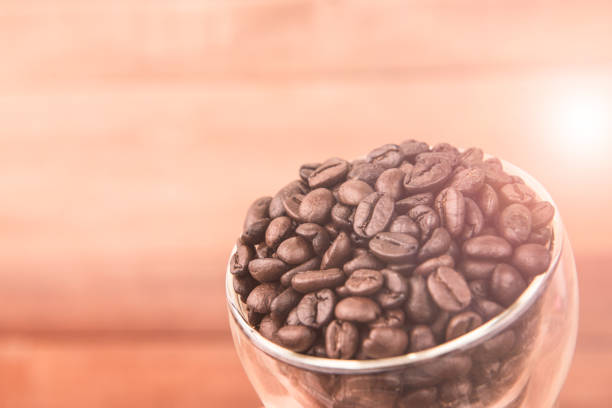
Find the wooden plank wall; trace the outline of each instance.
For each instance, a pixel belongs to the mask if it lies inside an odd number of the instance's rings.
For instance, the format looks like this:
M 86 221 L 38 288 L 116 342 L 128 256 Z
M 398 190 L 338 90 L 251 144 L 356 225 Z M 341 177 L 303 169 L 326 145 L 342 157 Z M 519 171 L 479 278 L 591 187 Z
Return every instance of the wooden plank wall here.
M 563 407 L 606 407 L 611 394 L 606 384 L 612 361 L 612 332 L 608 313 L 612 304 L 604 291 L 609 278 L 612 217 L 604 216 L 612 200 L 609 180 L 611 141 L 599 139 L 594 148 L 587 135 L 566 135 L 556 125 L 566 106 L 580 96 L 612 107 L 612 7 L 605 2 L 467 2 L 461 5 L 410 1 L 169 1 L 113 0 L 105 2 L 3 0 L 0 5 L 0 328 L 0 405 L 10 407 L 257 406 L 256 397 L 241 369 L 229 337 L 223 292 L 224 265 L 248 204 L 259 195 L 272 194 L 295 175 L 299 163 L 333 156 L 358 157 L 376 145 L 411 137 L 466 146 L 478 145 L 521 166 L 543 181 L 559 205 L 577 255 L 583 297 L 578 351 L 562 400 Z

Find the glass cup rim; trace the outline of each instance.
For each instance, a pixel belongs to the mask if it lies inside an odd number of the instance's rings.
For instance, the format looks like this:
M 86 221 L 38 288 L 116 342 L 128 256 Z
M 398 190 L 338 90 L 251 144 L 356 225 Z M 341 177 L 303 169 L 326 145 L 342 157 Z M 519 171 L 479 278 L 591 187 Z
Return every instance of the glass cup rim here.
M 559 263 L 564 240 L 564 229 L 557 206 L 548 192 L 535 178 L 517 166 L 501 159 L 504 170 L 511 174 L 520 176 L 529 187 L 533 189 L 540 199 L 551 203 L 555 210 L 552 225 L 553 231 L 551 245 L 552 253 L 551 262 L 546 272 L 535 277 L 524 292 L 508 308 L 479 327 L 457 338 L 428 349 L 387 358 L 367 360 L 346 360 L 312 356 L 291 351 L 269 340 L 248 324 L 243 315 L 244 307 L 234 290 L 230 265 L 231 259 L 236 250 L 235 245 L 228 259 L 226 274 L 226 291 L 227 305 L 232 317 L 245 336 L 260 350 L 274 358 L 296 367 L 318 372 L 344 374 L 364 374 L 402 368 L 470 349 L 500 333 L 521 317 L 543 293 Z

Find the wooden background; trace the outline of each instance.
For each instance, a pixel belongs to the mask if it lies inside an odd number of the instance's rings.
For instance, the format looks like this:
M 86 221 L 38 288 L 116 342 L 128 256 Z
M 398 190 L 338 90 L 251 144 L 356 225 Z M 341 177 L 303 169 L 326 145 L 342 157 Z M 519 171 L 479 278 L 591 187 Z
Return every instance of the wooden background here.
M 434 143 L 445 140 L 461 146 L 479 146 L 526 169 L 547 186 L 561 210 L 576 253 L 581 294 L 580 330 L 575 359 L 560 400 L 563 408 L 608 407 L 612 398 L 612 297 L 606 294 L 612 282 L 611 160 L 612 62 L 612 6 L 603 1 L 469 2 L 459 5 L 431 1 L 169 0 L 111 0 L 103 2 L 70 0 L 0 0 L 0 407 L 256 407 L 259 403 L 238 362 L 229 333 L 223 291 L 224 267 L 248 204 L 259 195 L 270 195 L 296 176 L 298 164 L 331 156 L 358 157 L 377 145 L 415 137 Z M 563 128 L 568 110 L 592 102 L 604 111 L 599 128 Z

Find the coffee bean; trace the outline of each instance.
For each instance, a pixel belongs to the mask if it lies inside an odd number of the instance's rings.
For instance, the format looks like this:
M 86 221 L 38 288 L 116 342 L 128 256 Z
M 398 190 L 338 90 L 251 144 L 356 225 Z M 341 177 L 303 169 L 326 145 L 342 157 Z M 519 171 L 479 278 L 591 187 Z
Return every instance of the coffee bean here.
M 250 246 L 239 243 L 237 246 L 235 251 L 231 258 L 230 265 L 230 272 L 235 275 L 243 276 L 248 273 L 248 263 L 254 258 L 255 254 L 254 249 Z
M 349 231 L 353 229 L 353 219 L 352 221 L 354 211 L 352 207 L 348 206 L 338 203 L 336 203 L 331 210 L 331 222 L 338 230 L 342 230 Z
M 504 239 L 500 237 L 492 235 L 480 235 L 464 242 L 462 249 L 464 256 L 472 257 L 480 259 L 504 259 L 509 258 L 512 254 L 512 246 Z
M 370 163 L 365 163 L 357 166 L 353 166 L 347 177 L 349 179 L 355 179 L 363 181 L 370 185 L 374 185 L 377 179 L 382 172 L 386 169 L 378 164 Z
M 333 407 L 342 408 L 365 408 L 370 407 L 391 408 L 395 408 L 395 402 L 401 390 L 402 386 L 401 380 L 398 374 L 392 373 L 373 374 L 371 373 L 366 375 L 341 375 L 339 384 L 333 396 Z
M 375 184 L 376 191 L 380 193 L 387 194 L 394 201 L 395 201 L 401 198 L 403 194 L 403 182 L 406 175 L 403 171 L 397 168 L 387 168 L 378 178 Z
M 243 231 L 248 230 L 251 225 L 256 222 L 260 220 L 265 218 L 269 218 L 269 214 L 268 210 L 272 197 L 260 197 L 252 203 L 247 211 L 243 226 Z
M 467 195 L 473 195 L 479 192 L 485 183 L 485 170 L 479 167 L 471 167 L 460 171 L 451 179 L 451 186 L 461 193 Z
M 338 192 L 338 200 L 343 204 L 350 206 L 354 206 L 358 205 L 360 201 L 370 194 L 374 192 L 371 186 L 365 182 L 361 180 L 355 179 L 349 179 L 340 185 Z
M 503 170 L 503 165 L 500 159 L 496 157 L 491 157 L 485 160 L 484 159 L 484 163 L 485 169 L 496 171 L 500 171 Z
M 309 186 L 313 189 L 321 187 L 331 187 L 341 181 L 346 176 L 349 171 L 349 164 L 347 161 L 337 158 L 331 158 L 323 163 L 312 172 L 308 178 Z
M 465 223 L 462 231 L 458 238 L 465 240 L 469 239 L 480 234 L 483 229 L 485 224 L 485 220 L 483 215 L 479 207 L 472 199 L 466 197 L 464 198 L 465 204 Z
M 384 261 L 394 263 L 400 263 L 413 260 L 418 250 L 418 241 L 412 236 L 407 234 L 388 232 L 381 232 L 377 234 L 370 240 L 369 245 L 370 251 L 376 256 Z
M 529 279 L 538 274 L 545 272 L 550 264 L 551 260 L 550 252 L 542 244 L 524 244 L 516 248 L 512 257 L 512 264 L 524 274 L 522 275 Z
M 520 183 L 510 183 L 505 185 L 501 187 L 500 192 L 500 196 L 503 201 L 507 203 L 516 203 L 524 205 L 531 203 L 535 198 L 536 196 L 532 189 L 524 184 Z
M 489 295 L 488 284 L 485 279 L 476 279 L 469 282 L 468 285 L 471 291 L 474 298 L 487 298 Z
M 308 191 L 308 186 L 301 180 L 295 180 L 282 188 L 278 193 L 274 196 L 269 205 L 269 218 L 276 218 L 285 215 L 286 212 L 284 207 L 283 202 L 285 198 L 290 197 L 297 194 L 306 194 Z
M 421 236 L 420 238 L 421 242 L 424 242 L 430 238 L 432 231 L 440 226 L 440 218 L 438 214 L 435 210 L 430 207 L 423 205 L 419 205 L 412 208 L 408 213 L 409 217 L 418 224 L 421 231 Z
M 262 259 L 255 259 L 249 262 L 248 266 L 251 276 L 260 282 L 272 282 L 278 280 L 285 271 L 287 271 L 288 267 L 286 263 L 279 259 L 269 258 Z
M 388 231 L 393 232 L 408 234 L 418 239 L 420 238 L 420 229 L 417 223 L 410 218 L 409 216 L 405 215 L 400 215 L 393 220 L 389 226 Z
M 284 216 L 280 216 L 282 217 L 275 218 L 271 220 L 266 230 L 265 235 L 265 242 L 268 247 L 275 248 L 284 240 L 290 237 L 293 231 L 293 222 L 291 218 Z
M 404 353 L 408 345 L 409 340 L 408 336 L 404 330 L 398 328 L 384 327 L 379 328 L 374 328 L 370 330 L 368 337 L 364 338 L 362 345 L 364 351 L 367 357 L 374 358 L 382 358 L 396 356 Z
M 301 325 L 301 324 L 297 315 L 297 306 L 290 310 L 285 321 L 285 324 L 291 326 L 297 325 Z
M 500 215 L 498 223 L 498 227 L 502 236 L 509 242 L 514 245 L 519 245 L 527 240 L 531 232 L 532 224 L 531 213 L 528 208 L 520 204 L 511 204 L 504 209 Z
M 322 256 L 329 247 L 331 242 L 327 230 L 323 227 L 317 224 L 311 223 L 305 223 L 298 226 L 296 230 L 295 229 L 296 234 L 308 240 L 311 244 L 314 251 L 317 255 Z
M 433 387 L 428 388 L 424 388 L 416 390 L 411 390 L 400 398 L 397 403 L 398 408 L 438 408 L 439 406 L 437 400 L 438 396 L 437 392 L 437 388 Z
M 266 314 L 259 313 L 247 307 L 247 319 L 248 323 L 252 326 L 258 326 L 265 315 Z
M 405 174 L 411 173 L 414 166 L 413 164 L 406 160 L 399 166 L 399 169 Z
M 450 319 L 446 331 L 446 342 L 461 336 L 475 329 L 480 326 L 483 322 L 481 316 L 471 311 L 466 311 L 456 315 Z
M 420 275 L 425 277 L 436 270 L 441 266 L 445 266 L 453 268 L 455 264 L 453 257 L 447 254 L 445 254 L 440 256 L 426 260 L 417 266 L 414 271 L 414 275 Z
M 399 307 L 403 304 L 406 299 L 407 294 L 403 292 L 394 292 L 386 288 L 384 288 L 376 294 L 375 298 L 381 307 L 385 309 L 394 309 Z
M 299 320 L 303 325 L 314 328 L 319 328 L 331 321 L 333 317 L 334 307 L 336 303 L 336 294 L 330 289 L 323 289 L 316 292 L 312 292 L 305 295 L 303 297 L 297 305 L 297 315 Z
M 245 276 L 234 275 L 232 279 L 234 291 L 241 296 L 244 302 L 246 298 L 251 292 L 259 283 L 259 282 L 254 279 L 250 274 L 243 275 Z
M 466 378 L 459 378 L 445 381 L 440 387 L 439 400 L 446 404 L 453 404 L 450 406 L 459 406 L 459 404 L 465 404 L 462 406 L 472 406 L 469 400 L 470 393 L 472 392 L 472 383 Z
M 484 158 L 484 153 L 482 149 L 473 147 L 466 150 L 460 154 L 460 163 L 468 168 L 474 166 L 480 166 L 485 164 L 483 162 Z
M 305 196 L 299 193 L 284 197 L 282 203 L 286 214 L 293 219 L 299 221 L 301 217 L 300 218 L 299 209 L 301 204 Z
M 255 245 L 255 252 L 257 259 L 261 259 L 270 258 L 274 255 L 274 249 L 270 247 L 268 247 L 264 242 Z
M 299 236 L 295 237 L 292 237 L 285 240 L 278 246 L 276 253 L 279 259 L 291 265 L 295 265 L 300 264 L 310 259 L 314 256 L 314 253 L 311 246 L 304 238 Z
M 403 310 L 398 308 L 398 309 L 383 310 L 382 315 L 377 319 L 369 324 L 369 328 L 386 327 L 401 328 L 404 326 L 406 318 Z
M 435 319 L 430 326 L 435 339 L 440 343 L 445 341 L 446 328 L 452 316 L 450 312 L 444 310 L 440 310 L 437 315 Z
M 273 340 L 275 336 L 277 331 L 282 327 L 282 321 L 274 317 L 270 314 L 264 316 L 259 324 L 259 331 L 266 339 Z
M 408 194 L 418 193 L 426 191 L 437 190 L 444 183 L 448 180 L 452 173 L 452 169 L 450 161 L 439 156 L 425 156 L 429 153 L 422 153 L 416 157 L 416 161 L 411 173 L 406 175 L 404 182 L 404 191 Z
M 426 260 L 443 254 L 449 249 L 452 239 L 449 233 L 445 228 L 439 227 L 434 230 L 429 239 L 422 246 L 419 250 L 417 257 L 418 262 L 422 262 Z
M 500 208 L 499 199 L 495 189 L 488 184 L 485 184 L 478 193 L 475 198 L 476 202 L 481 210 L 484 217 L 488 220 L 497 217 Z
M 277 295 L 279 291 L 279 286 L 275 283 L 262 283 L 253 289 L 248 296 L 246 303 L 249 309 L 255 312 L 263 314 L 267 314 L 271 311 L 270 307 L 273 300 Z
M 537 202 L 531 207 L 532 221 L 532 229 L 539 229 L 546 226 L 553 219 L 555 210 L 551 204 L 547 202 Z
M 424 192 L 409 196 L 400 200 L 396 202 L 395 207 L 398 214 L 405 214 L 411 209 L 419 205 L 424 205 L 430 207 L 433 205 L 434 199 L 434 195 L 430 192 Z
M 490 287 L 490 291 L 494 300 L 504 306 L 508 306 L 514 302 L 527 286 L 526 282 L 518 271 L 513 267 L 507 264 L 502 263 L 497 265 L 491 276 Z
M 335 200 L 330 190 L 323 188 L 317 188 L 305 195 L 299 207 L 298 211 L 301 221 L 323 225 L 328 220 L 332 208 L 335 203 Z
M 496 188 L 499 188 L 507 184 L 512 183 L 513 180 L 512 177 L 500 169 L 498 170 L 491 166 L 485 166 L 485 182 L 490 185 Z
M 466 278 L 470 280 L 475 279 L 486 279 L 490 277 L 497 264 L 497 263 L 493 261 L 474 259 L 468 258 L 464 258 L 459 266 L 459 270 L 461 270 Z
M 432 331 L 430 327 L 425 325 L 416 325 L 411 329 L 410 334 L 410 351 L 415 352 L 427 349 L 436 346 L 436 342 Z
M 408 262 L 402 263 L 397 264 L 391 263 L 386 264 L 386 268 L 390 269 L 399 273 L 405 276 L 410 276 L 416 267 L 417 265 L 412 261 Z
M 344 264 L 343 269 L 344 273 L 349 276 L 355 271 L 359 269 L 374 269 L 378 270 L 384 268 L 384 263 L 370 253 L 366 251 L 365 253 L 360 254 L 356 256 L 352 259 Z
M 335 315 L 337 319 L 364 323 L 368 323 L 377 319 L 381 314 L 381 310 L 378 304 L 369 298 L 363 297 L 352 296 L 343 299 L 338 302 L 335 308 Z
M 527 241 L 529 243 L 533 243 L 540 244 L 546 246 L 550 241 L 552 237 L 552 230 L 550 226 L 544 227 L 537 230 L 532 230 L 532 231 Z
M 293 288 L 289 287 L 284 290 L 274 298 L 270 305 L 271 315 L 277 318 L 281 318 L 287 315 L 288 312 L 298 304 L 302 297 L 300 293 L 295 291 Z
M 340 268 L 350 257 L 352 249 L 351 246 L 351 240 L 345 232 L 340 232 L 323 256 L 321 263 L 321 269 Z
M 441 223 L 448 231 L 451 235 L 455 237 L 461 234 L 464 226 L 466 209 L 463 194 L 453 187 L 448 187 L 440 192 L 436 197 L 434 205 L 440 217 Z
M 275 340 L 282 346 L 296 352 L 303 352 L 310 348 L 316 338 L 316 332 L 309 328 L 304 326 L 284 326 L 276 332 Z
M 333 288 L 342 285 L 345 279 L 345 275 L 340 269 L 334 268 L 335 269 L 318 270 L 308 271 L 297 273 L 291 280 L 291 286 L 297 291 L 303 293 L 307 293 L 327 288 Z
M 416 323 L 427 323 L 434 320 L 436 312 L 436 308 L 431 299 L 427 289 L 426 282 L 423 277 L 419 275 L 416 275 L 408 279 L 408 281 L 410 288 L 410 294 L 405 303 L 405 311 L 408 318 Z
M 492 301 L 485 299 L 480 298 L 476 298 L 474 303 L 473 308 L 479 315 L 483 317 L 483 320 L 487 321 L 496 316 L 504 311 L 504 308 L 500 305 Z
M 382 287 L 384 282 L 382 273 L 376 270 L 366 269 L 361 269 L 354 272 L 346 281 L 345 286 L 352 295 L 361 296 L 367 296 L 375 293 Z
M 300 166 L 299 173 L 300 178 L 305 182 L 308 182 L 308 179 L 311 174 L 322 164 L 320 163 L 307 163 Z
M 250 224 L 248 228 L 244 230 L 240 237 L 240 241 L 245 244 L 249 245 L 253 245 L 264 241 L 265 237 L 265 233 L 268 226 L 270 222 L 270 218 L 263 218 L 254 221 Z
M 382 167 L 387 168 L 385 169 L 396 167 L 400 164 L 403 159 L 403 155 L 401 154 L 400 149 L 398 145 L 391 144 L 387 144 L 373 150 L 368 154 L 366 158 L 368 162 L 380 165 Z
M 471 293 L 467 284 L 464 278 L 452 268 L 441 266 L 427 278 L 427 287 L 432 298 L 441 309 L 452 312 L 456 312 L 464 309 L 471 303 Z
M 423 142 L 417 141 L 413 139 L 410 139 L 403 142 L 399 145 L 400 150 L 403 156 L 407 159 L 413 161 L 416 157 L 418 155 L 422 153 L 430 151 L 428 144 Z
M 291 279 L 297 274 L 301 272 L 315 270 L 319 270 L 321 262 L 321 257 L 314 257 L 308 260 L 301 264 L 291 269 L 286 272 L 281 276 L 280 281 L 282 286 L 287 287 L 291 285 Z
M 353 227 L 356 234 L 363 237 L 369 238 L 382 231 L 386 228 L 389 223 L 394 212 L 394 201 L 388 195 L 377 193 L 372 193 L 360 202 L 355 211 L 354 222 Z
M 355 325 L 349 322 L 344 322 L 337 320 L 333 320 L 327 327 L 325 334 L 325 348 L 327 356 L 331 358 L 349 359 L 353 357 L 356 352 L 359 345 L 359 334 Z
M 506 330 L 500 334 L 482 343 L 473 354 L 473 358 L 480 362 L 493 361 L 504 357 L 512 351 L 516 341 L 516 336 L 513 330 Z

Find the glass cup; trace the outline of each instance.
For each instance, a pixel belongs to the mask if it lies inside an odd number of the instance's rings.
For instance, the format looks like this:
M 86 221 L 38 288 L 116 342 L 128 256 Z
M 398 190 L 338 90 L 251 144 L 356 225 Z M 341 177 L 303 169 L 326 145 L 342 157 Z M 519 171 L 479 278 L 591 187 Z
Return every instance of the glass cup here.
M 293 352 L 278 345 L 265 338 L 246 321 L 246 307 L 234 291 L 229 265 L 226 274 L 226 289 L 230 327 L 237 352 L 249 379 L 265 407 L 370 407 L 391 408 L 458 407 L 499 408 L 522 407 L 543 408 L 554 407 L 570 365 L 576 341 L 578 317 L 578 291 L 575 263 L 571 247 L 558 210 L 549 194 L 539 182 L 516 166 L 504 161 L 504 171 L 521 177 L 541 199 L 549 202 L 556 208 L 552 224 L 553 237 L 551 241 L 552 259 L 548 270 L 535 278 L 521 296 L 508 308 L 476 329 L 460 337 L 432 348 L 395 357 L 371 360 L 342 360 L 310 356 Z

